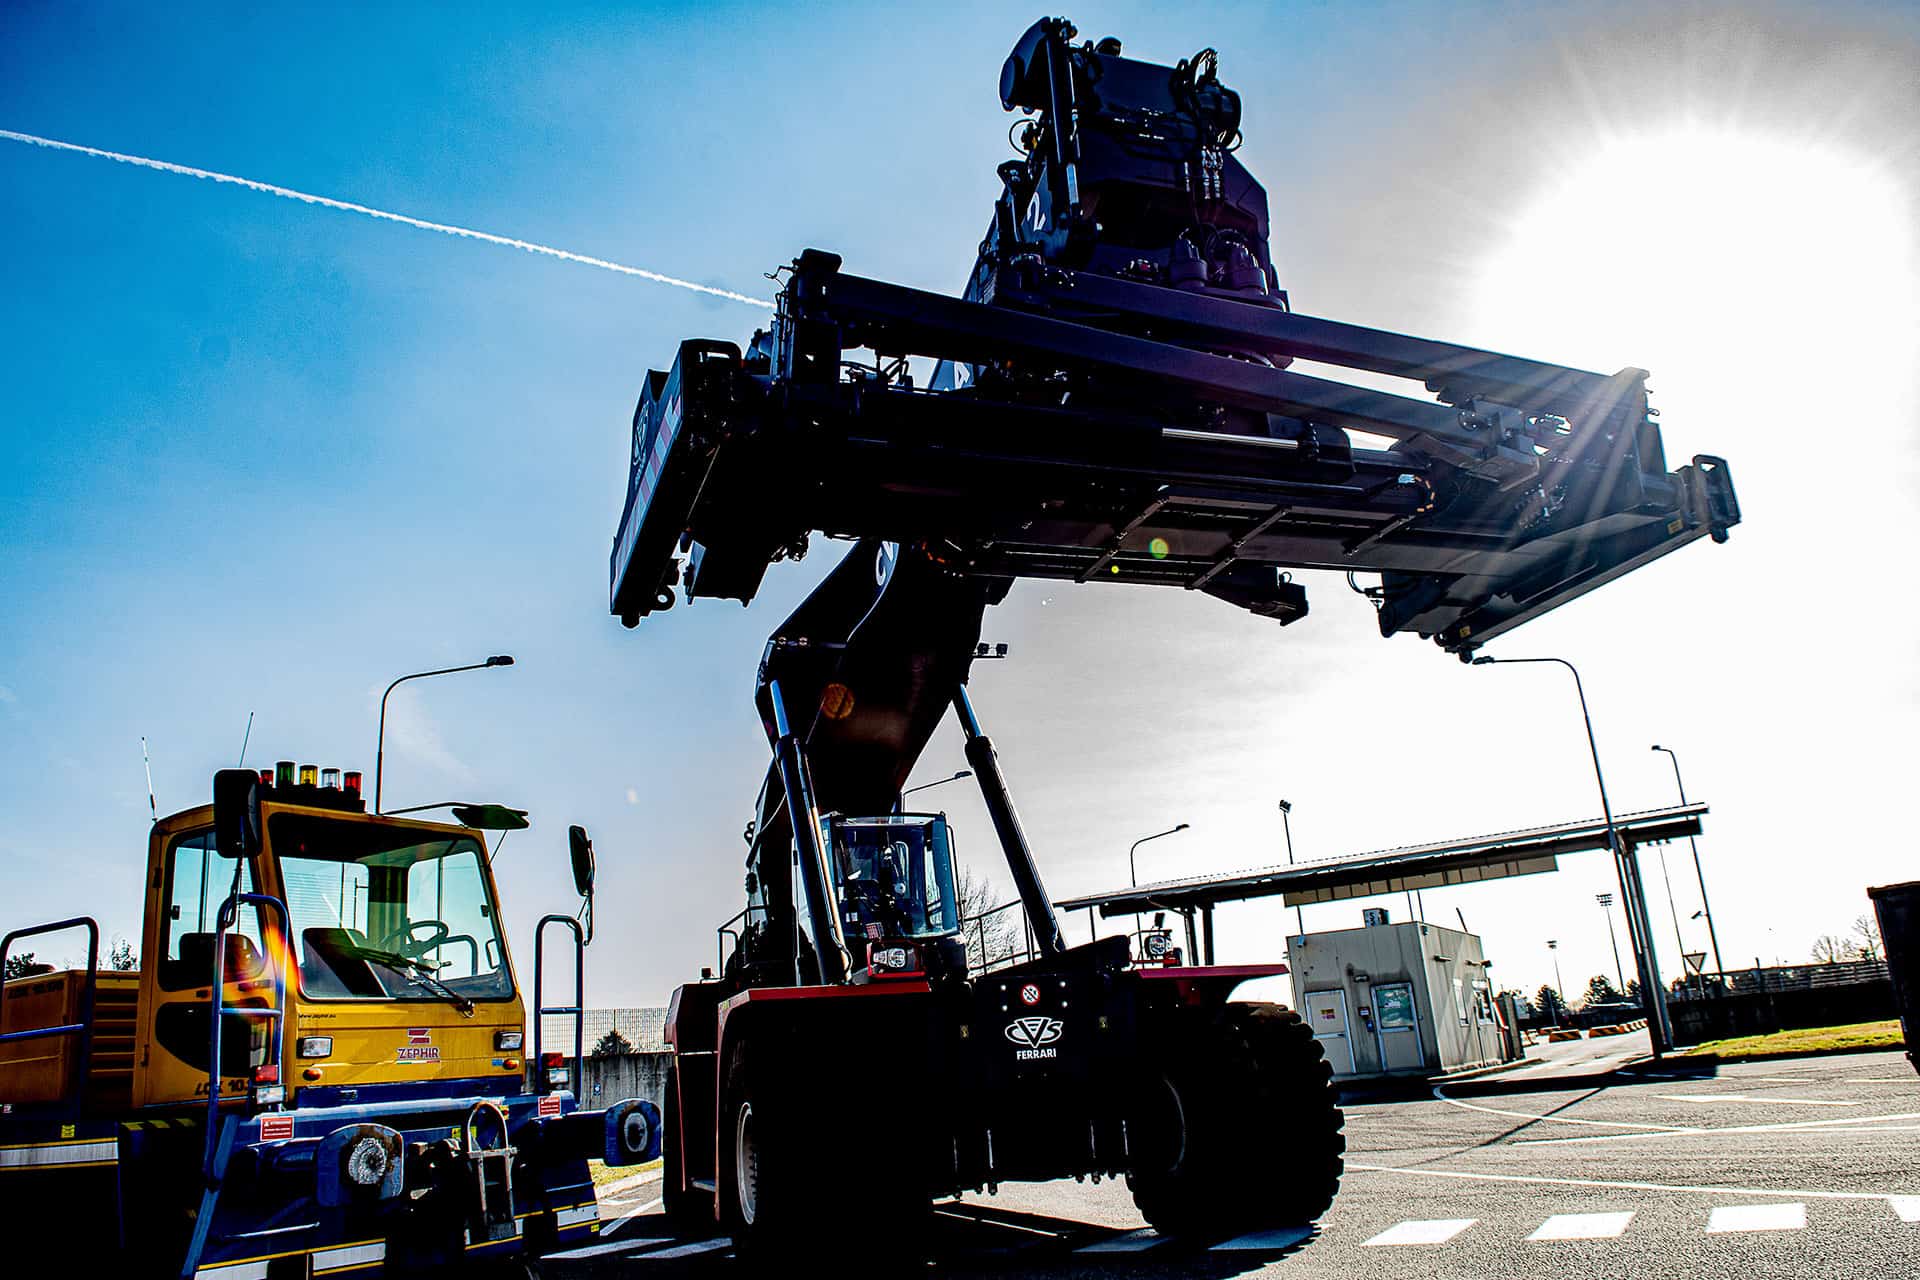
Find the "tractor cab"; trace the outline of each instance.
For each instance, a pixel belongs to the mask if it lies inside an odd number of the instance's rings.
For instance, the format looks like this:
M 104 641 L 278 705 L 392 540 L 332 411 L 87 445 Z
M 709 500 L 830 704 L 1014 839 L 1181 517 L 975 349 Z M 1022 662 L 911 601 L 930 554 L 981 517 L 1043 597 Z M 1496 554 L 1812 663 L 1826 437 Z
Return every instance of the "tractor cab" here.
M 953 859 L 951 830 L 944 815 L 913 814 L 855 817 L 833 814 L 821 820 L 842 926 L 857 971 L 864 970 L 869 981 L 910 976 L 965 975 L 966 961 Z

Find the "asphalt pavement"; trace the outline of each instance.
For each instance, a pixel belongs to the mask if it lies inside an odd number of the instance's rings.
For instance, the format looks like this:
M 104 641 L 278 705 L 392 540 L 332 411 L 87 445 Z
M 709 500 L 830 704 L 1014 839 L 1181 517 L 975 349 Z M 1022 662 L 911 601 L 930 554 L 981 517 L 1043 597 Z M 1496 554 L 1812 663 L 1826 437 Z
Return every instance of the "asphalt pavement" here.
M 1897 1052 L 1724 1066 L 1708 1073 L 1674 1072 L 1649 1064 L 1626 1068 L 1601 1085 L 1534 1078 L 1348 1107 L 1349 1172 L 1334 1206 L 1313 1231 L 1279 1232 L 1201 1247 L 1161 1239 L 1143 1225 L 1123 1184 L 1019 1184 L 937 1206 L 928 1275 L 1136 1278 L 1351 1277 L 1357 1280 L 1825 1280 L 1916 1280 L 1920 1264 L 1920 1078 Z M 546 1279 L 743 1275 L 724 1239 L 672 1240 L 658 1215 L 656 1181 L 603 1195 L 601 1238 L 585 1249 L 538 1264 Z M 803 1272 L 828 1264 L 858 1272 L 858 1195 L 851 1189 L 846 1249 L 834 1259 L 794 1260 Z

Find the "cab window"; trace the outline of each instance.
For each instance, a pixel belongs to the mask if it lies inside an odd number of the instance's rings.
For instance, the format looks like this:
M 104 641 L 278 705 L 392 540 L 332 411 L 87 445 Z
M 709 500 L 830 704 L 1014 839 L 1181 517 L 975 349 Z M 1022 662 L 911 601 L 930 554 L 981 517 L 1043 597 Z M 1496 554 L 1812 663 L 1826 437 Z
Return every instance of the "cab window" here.
M 268 840 L 284 885 L 303 994 L 316 999 L 461 1002 L 511 998 L 513 990 L 481 844 L 471 836 L 281 812 L 268 818 Z
M 162 923 L 162 948 L 158 979 L 164 990 L 179 990 L 208 986 L 214 977 L 214 950 L 219 909 L 232 892 L 253 892 L 252 864 L 222 857 L 215 852 L 212 828 L 176 835 L 168 845 L 165 864 L 166 906 Z M 249 904 L 241 909 L 236 925 L 228 931 L 226 973 L 229 982 L 258 977 L 264 966 L 258 910 Z
M 833 818 L 827 823 L 834 872 L 843 915 L 843 925 L 849 938 L 921 937 L 953 932 L 958 926 L 950 844 L 944 819 L 917 815 L 896 815 L 882 818 Z

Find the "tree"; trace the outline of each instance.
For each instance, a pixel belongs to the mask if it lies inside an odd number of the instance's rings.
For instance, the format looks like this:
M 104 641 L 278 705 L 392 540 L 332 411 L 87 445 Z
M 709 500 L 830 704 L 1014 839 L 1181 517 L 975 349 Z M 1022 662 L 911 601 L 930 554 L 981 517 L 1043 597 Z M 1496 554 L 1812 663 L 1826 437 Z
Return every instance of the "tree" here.
M 0 979 L 12 979 L 28 976 L 36 970 L 35 952 L 23 952 L 9 955 L 6 959 L 4 975 L 0 975 Z
M 1542 984 L 1535 994 L 1532 1001 L 1536 1015 L 1557 1022 L 1565 1008 L 1565 1003 L 1559 992 L 1548 984 Z
M 1629 1001 L 1638 1002 L 1640 998 L 1640 985 L 1637 978 L 1629 978 L 1622 997 Z
M 609 1029 L 600 1039 L 591 1050 L 589 1056 L 594 1059 L 602 1059 L 634 1054 L 635 1050 L 631 1043 L 615 1027 Z
M 1621 998 L 1620 992 L 1603 973 L 1591 978 L 1585 991 L 1584 1004 L 1588 1006 L 1618 1002 Z
M 123 938 L 113 942 L 109 952 L 107 966 L 111 970 L 124 972 L 135 970 L 137 966 L 137 959 L 129 941 Z
M 1810 955 L 1814 962 L 1824 964 L 1838 963 L 1852 958 L 1855 945 L 1847 939 L 1833 934 L 1826 934 L 1816 938 Z
M 1853 954 L 1861 960 L 1876 961 L 1881 959 L 1883 954 L 1881 935 L 1876 918 L 1869 914 L 1862 914 L 1852 923 Z
M 969 935 L 969 964 L 973 965 L 977 958 L 979 968 L 1013 953 L 1018 938 L 1020 909 L 1013 908 L 990 915 L 985 914 L 997 906 L 997 888 L 989 878 L 962 866 L 959 870 L 957 888 L 961 919 Z

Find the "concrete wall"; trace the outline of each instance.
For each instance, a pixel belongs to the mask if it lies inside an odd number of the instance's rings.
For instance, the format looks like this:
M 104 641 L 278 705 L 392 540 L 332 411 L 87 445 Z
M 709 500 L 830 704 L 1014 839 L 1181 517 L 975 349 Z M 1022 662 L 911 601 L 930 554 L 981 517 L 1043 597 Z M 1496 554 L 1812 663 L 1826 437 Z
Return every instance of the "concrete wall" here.
M 587 1058 L 581 1094 L 582 1107 L 590 1108 L 603 1107 L 611 1103 L 629 1098 L 642 1098 L 663 1106 L 666 1069 L 672 1057 L 668 1052 L 646 1052 L 606 1058 Z

